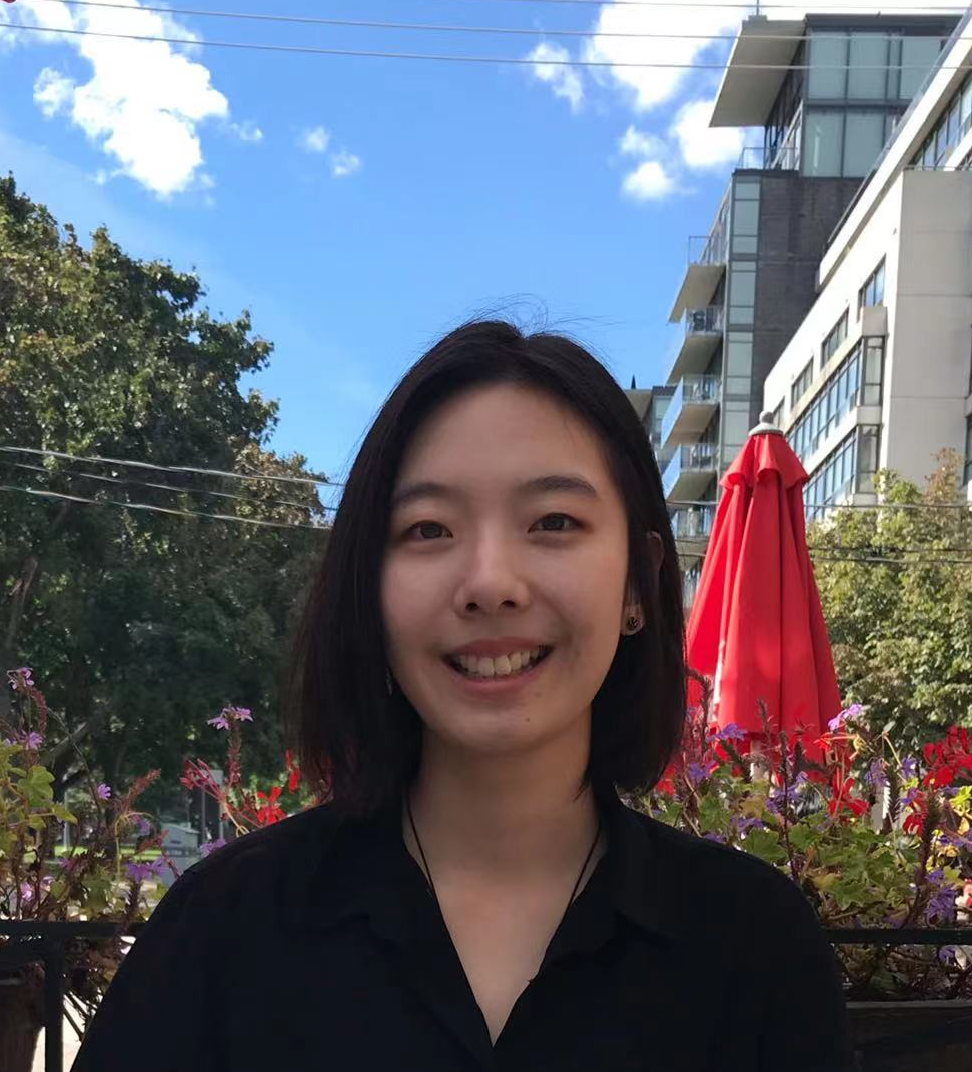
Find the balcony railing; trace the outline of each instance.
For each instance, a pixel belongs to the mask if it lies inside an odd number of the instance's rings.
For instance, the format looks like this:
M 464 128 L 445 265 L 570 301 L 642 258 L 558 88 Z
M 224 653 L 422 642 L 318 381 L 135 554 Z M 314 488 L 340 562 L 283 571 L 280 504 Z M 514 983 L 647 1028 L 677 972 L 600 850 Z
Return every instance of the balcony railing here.
M 680 379 L 664 417 L 661 431 L 662 443 L 666 444 L 687 407 L 703 403 L 714 403 L 719 401 L 721 382 L 721 377 L 714 375 L 686 375 Z
M 673 512 L 671 519 L 675 540 L 705 540 L 710 536 L 715 513 L 715 503 L 711 506 L 684 507 Z
M 737 170 L 781 170 L 786 171 L 799 170 L 800 162 L 799 150 L 794 146 L 782 146 L 774 151 L 761 146 L 743 147 L 737 166 Z
M 684 320 L 685 334 L 686 338 L 693 335 L 703 333 L 721 333 L 723 329 L 724 317 L 724 306 L 719 305 L 706 307 L 699 309 L 690 309 L 685 312 Z
M 670 497 L 680 478 L 686 473 L 714 473 L 717 466 L 717 446 L 712 443 L 695 443 L 680 446 L 673 455 L 662 475 L 663 489 L 666 498 Z

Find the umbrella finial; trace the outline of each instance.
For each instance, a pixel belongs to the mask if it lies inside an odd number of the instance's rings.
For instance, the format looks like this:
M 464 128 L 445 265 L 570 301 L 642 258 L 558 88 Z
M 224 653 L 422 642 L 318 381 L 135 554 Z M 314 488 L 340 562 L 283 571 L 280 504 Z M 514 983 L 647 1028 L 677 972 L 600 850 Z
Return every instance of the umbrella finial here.
M 774 434 L 783 435 L 782 430 L 773 423 L 773 419 L 774 415 L 772 411 L 765 410 L 760 413 L 760 423 L 749 431 L 749 435 L 766 434 Z

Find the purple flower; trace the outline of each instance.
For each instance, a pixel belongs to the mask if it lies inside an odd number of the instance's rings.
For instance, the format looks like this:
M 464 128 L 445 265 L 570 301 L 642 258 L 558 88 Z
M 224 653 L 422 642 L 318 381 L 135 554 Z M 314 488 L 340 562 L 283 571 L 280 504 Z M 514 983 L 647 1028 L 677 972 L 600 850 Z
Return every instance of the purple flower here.
M 917 775 L 917 762 L 915 757 L 907 756 L 902 761 L 901 770 L 902 768 L 902 776 L 904 780 L 909 780 Z
M 940 868 L 936 868 L 928 874 L 927 879 L 930 887 L 934 891 L 926 906 L 925 913 L 926 923 L 936 919 L 939 923 L 951 923 L 955 921 L 957 911 L 955 902 L 962 888 L 945 881 L 944 871 Z
M 692 786 L 696 786 L 704 780 L 717 768 L 718 764 L 711 762 L 704 765 L 694 762 L 687 765 L 686 770 L 686 775 L 687 779 Z
M 865 783 L 876 789 L 885 787 L 888 783 L 887 777 L 885 772 L 883 760 L 879 758 L 875 758 L 868 767 L 864 774 L 864 779 Z
M 142 862 L 128 861 L 126 864 L 126 872 L 129 878 L 138 881 L 144 881 L 149 878 L 156 877 L 165 870 L 166 864 L 160 857 L 154 860 Z
M 43 745 L 43 737 L 39 732 L 31 731 L 22 735 L 20 739 L 22 744 L 30 751 L 37 751 Z
M 151 833 L 152 829 L 152 825 L 142 815 L 138 815 L 136 826 L 137 831 L 140 836 L 145 836 Z
M 238 721 L 253 721 L 250 709 L 244 708 L 235 708 L 235 716 Z
M 856 718 L 862 713 L 863 709 L 862 705 L 858 704 L 853 704 L 843 710 L 833 719 L 828 722 L 828 728 L 832 734 L 844 729 L 846 720 Z
M 225 846 L 227 842 L 222 837 L 205 843 L 200 846 L 200 852 L 203 857 L 207 857 L 214 851 Z
M 16 690 L 33 686 L 32 669 L 29 667 L 22 667 L 12 671 L 8 671 L 7 676 L 11 687 Z
M 903 806 L 911 806 L 914 802 L 920 791 L 918 787 L 913 787 L 907 791 L 902 799 Z
M 100 783 L 96 789 L 96 795 L 100 800 L 107 801 L 111 796 L 111 789 L 106 783 Z
M 745 740 L 747 735 L 737 724 L 733 722 L 721 729 L 715 736 L 716 740 L 721 741 L 728 741 Z
M 19 890 L 21 903 L 30 903 L 34 898 L 33 890 L 28 881 L 25 881 L 20 884 Z
M 940 841 L 944 846 L 954 848 L 964 848 L 972 851 L 972 838 L 958 834 L 947 832 L 940 835 Z
M 207 724 L 211 725 L 220 730 L 229 730 L 229 723 L 225 715 L 221 713 L 219 716 L 207 721 Z
M 733 815 L 731 822 L 738 834 L 745 835 L 752 828 L 762 829 L 766 828 L 766 823 L 762 820 L 756 817 L 751 817 L 739 818 Z
M 955 955 L 959 947 L 952 945 L 941 947 L 938 953 L 938 959 L 943 963 L 949 963 L 955 960 Z
M 703 835 L 704 839 L 717 842 L 724 845 L 726 841 L 725 835 L 710 832 Z

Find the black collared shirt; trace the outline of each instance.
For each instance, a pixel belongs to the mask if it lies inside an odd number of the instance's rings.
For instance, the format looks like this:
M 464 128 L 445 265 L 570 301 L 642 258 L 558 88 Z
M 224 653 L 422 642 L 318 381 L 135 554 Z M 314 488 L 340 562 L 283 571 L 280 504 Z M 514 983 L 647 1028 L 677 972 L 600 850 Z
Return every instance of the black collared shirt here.
M 188 870 L 163 900 L 117 974 L 88 1034 L 72 1072 L 269 1072 L 273 1070 L 464 1072 L 845 1072 L 852 1067 L 837 962 L 805 897 L 787 877 L 751 855 L 681 833 L 628 808 L 613 794 L 602 803 L 609 847 L 551 941 L 539 972 L 520 996 L 494 1046 L 423 873 L 403 843 L 398 807 L 364 823 L 338 824 L 327 805 L 313 809 L 235 842 Z

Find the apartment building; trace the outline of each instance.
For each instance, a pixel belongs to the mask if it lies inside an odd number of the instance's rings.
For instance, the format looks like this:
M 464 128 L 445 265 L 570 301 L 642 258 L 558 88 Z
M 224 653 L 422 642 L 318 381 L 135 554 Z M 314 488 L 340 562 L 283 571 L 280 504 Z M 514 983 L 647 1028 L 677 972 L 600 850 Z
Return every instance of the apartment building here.
M 874 501 L 873 475 L 878 468 L 891 467 L 920 485 L 935 466 L 935 452 L 949 446 L 964 455 L 964 482 L 972 497 L 972 258 L 972 22 L 965 16 L 895 130 L 871 175 L 839 222 L 820 262 L 818 297 L 765 380 L 763 399 L 811 475 L 805 493 L 809 519 L 821 518 L 836 504 Z
M 693 597 L 714 512 L 719 477 L 737 454 L 763 408 L 766 379 L 814 303 L 818 288 L 818 270 L 830 237 L 958 23 L 956 17 L 809 15 L 800 20 L 747 19 L 737 37 L 714 107 L 712 125 L 761 128 L 761 143 L 744 149 L 707 235 L 690 237 L 686 271 L 669 316 L 682 325 L 682 340 L 665 379 L 672 392 L 661 426 L 661 447 L 667 454 L 662 476 L 685 571 L 687 601 Z

